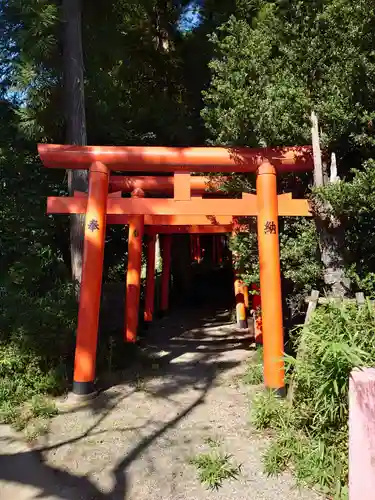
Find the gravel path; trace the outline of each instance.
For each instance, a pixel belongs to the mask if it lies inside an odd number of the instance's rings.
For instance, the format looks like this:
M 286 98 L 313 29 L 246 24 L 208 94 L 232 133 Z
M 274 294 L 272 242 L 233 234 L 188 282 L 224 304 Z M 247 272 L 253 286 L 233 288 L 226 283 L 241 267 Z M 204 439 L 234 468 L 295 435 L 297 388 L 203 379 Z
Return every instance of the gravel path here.
M 150 370 L 137 366 L 138 379 L 136 383 L 123 382 L 104 391 L 90 404 L 75 409 L 64 403 L 60 414 L 53 419 L 47 441 L 39 444 L 39 448 L 30 451 L 4 426 L 0 436 L 0 500 L 28 500 L 39 498 L 50 500 L 214 500 L 313 500 L 319 498 L 312 492 L 294 489 L 292 477 L 268 478 L 262 474 L 260 456 L 266 442 L 248 426 L 248 389 L 238 381 L 245 368 L 247 358 L 252 355 L 248 339 L 239 334 L 228 322 L 227 316 L 211 315 L 202 319 L 198 314 L 176 312 L 173 316 L 157 322 L 149 332 L 149 338 L 154 339 L 156 344 L 147 347 L 147 355 L 155 357 Z M 243 465 L 240 479 L 225 482 L 219 490 L 212 492 L 205 489 L 198 480 L 195 469 L 188 460 L 207 448 L 207 438 L 220 440 L 222 449 L 233 455 L 236 462 Z M 179 319 L 184 317 L 184 326 Z

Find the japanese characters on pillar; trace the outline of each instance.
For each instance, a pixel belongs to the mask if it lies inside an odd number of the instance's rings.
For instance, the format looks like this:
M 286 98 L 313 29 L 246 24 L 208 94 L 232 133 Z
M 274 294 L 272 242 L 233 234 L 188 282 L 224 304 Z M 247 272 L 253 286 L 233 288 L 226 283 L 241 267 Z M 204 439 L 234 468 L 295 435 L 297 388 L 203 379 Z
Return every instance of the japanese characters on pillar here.
M 264 224 L 264 234 L 271 234 L 276 235 L 277 233 L 277 229 L 276 222 L 273 220 L 266 220 Z

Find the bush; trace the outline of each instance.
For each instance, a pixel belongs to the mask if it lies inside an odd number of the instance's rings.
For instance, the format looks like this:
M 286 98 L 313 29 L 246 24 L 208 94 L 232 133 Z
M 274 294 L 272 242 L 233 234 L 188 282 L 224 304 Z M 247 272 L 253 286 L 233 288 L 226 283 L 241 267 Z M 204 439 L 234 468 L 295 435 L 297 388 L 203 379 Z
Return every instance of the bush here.
M 294 340 L 298 354 L 297 358 L 287 357 L 287 366 L 289 377 L 293 370 L 293 401 L 281 400 L 271 393 L 258 394 L 254 400 L 252 411 L 252 422 L 258 428 L 270 428 L 275 430 L 275 435 L 264 457 L 265 470 L 270 474 L 278 473 L 288 467 L 294 471 L 297 481 L 318 489 L 336 499 L 347 499 L 348 467 L 348 394 L 350 371 L 356 367 L 374 366 L 375 356 L 375 345 L 373 341 L 375 330 L 375 311 L 369 302 L 362 308 L 349 304 L 319 306 L 309 324 L 297 329 Z
M 25 288 L 17 287 L 9 287 L 3 293 L 0 315 L 0 420 L 11 423 L 19 419 L 21 408 L 30 399 L 36 415 L 45 414 L 49 407 L 42 399 L 38 399 L 38 395 L 47 394 L 56 394 L 64 389 L 67 383 L 67 375 L 71 365 L 74 341 L 74 330 L 76 310 L 75 300 L 71 286 L 61 284 L 47 295 L 43 296 L 32 295 Z

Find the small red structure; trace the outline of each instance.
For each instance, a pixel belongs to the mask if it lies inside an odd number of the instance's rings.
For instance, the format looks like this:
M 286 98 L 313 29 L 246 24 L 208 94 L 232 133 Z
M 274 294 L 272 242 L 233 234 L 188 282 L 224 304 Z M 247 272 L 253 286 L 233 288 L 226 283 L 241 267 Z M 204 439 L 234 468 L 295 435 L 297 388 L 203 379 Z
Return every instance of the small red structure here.
M 375 368 L 362 368 L 352 370 L 349 380 L 349 496 L 350 500 L 370 500 L 374 497 L 375 479 Z
M 264 353 L 264 374 L 266 386 L 280 392 L 284 392 L 283 336 L 278 228 L 278 216 L 310 216 L 307 200 L 293 200 L 290 194 L 277 195 L 276 178 L 278 173 L 313 170 L 311 147 L 250 149 L 246 148 L 183 148 L 66 146 L 40 144 L 37 149 L 46 168 L 90 169 L 88 196 L 52 197 L 48 199 L 47 208 L 48 213 L 86 213 L 82 285 L 79 309 L 73 392 L 79 395 L 92 392 L 95 375 L 96 349 L 106 223 L 129 224 L 129 252 L 126 313 L 126 337 L 130 342 L 135 340 L 139 305 L 141 236 L 150 231 L 147 227 L 164 225 L 184 226 L 205 225 L 215 227 L 225 224 L 231 225 L 233 216 L 257 216 L 259 250 L 261 301 Z M 206 199 L 201 196 L 203 180 L 190 175 L 190 172 L 213 172 L 252 172 L 257 174 L 257 195 L 244 194 L 238 199 Z M 119 178 L 110 176 L 110 171 L 155 172 L 167 172 L 175 174 L 162 180 L 139 178 Z M 164 307 L 166 303 L 170 265 L 170 235 L 164 236 L 163 249 L 165 271 L 162 280 L 164 284 Z M 172 192 L 173 181 L 173 198 L 147 198 L 144 194 L 147 190 Z M 136 194 L 130 198 L 121 198 L 114 192 L 120 188 Z M 151 276 L 153 264 L 151 258 L 149 284 L 152 280 Z M 151 312 L 149 303 L 146 309 L 148 317 Z

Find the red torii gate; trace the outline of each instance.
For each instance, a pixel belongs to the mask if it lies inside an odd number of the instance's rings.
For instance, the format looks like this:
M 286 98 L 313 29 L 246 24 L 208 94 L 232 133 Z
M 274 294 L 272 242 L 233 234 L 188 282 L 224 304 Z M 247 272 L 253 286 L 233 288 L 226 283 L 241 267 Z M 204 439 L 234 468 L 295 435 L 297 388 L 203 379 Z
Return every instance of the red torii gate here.
M 53 213 L 86 213 L 84 245 L 83 270 L 79 308 L 73 390 L 74 394 L 85 395 L 92 392 L 95 375 L 96 350 L 106 224 L 107 217 L 118 216 L 121 224 L 126 219 L 129 224 L 129 243 L 128 278 L 130 282 L 127 289 L 127 327 L 137 324 L 139 298 L 136 284 L 140 266 L 142 236 L 147 218 L 154 224 L 161 224 L 155 218 L 160 217 L 172 224 L 179 216 L 186 223 L 185 217 L 204 217 L 213 220 L 220 216 L 257 216 L 264 357 L 264 377 L 266 386 L 280 392 L 284 393 L 283 335 L 278 230 L 278 215 L 310 215 L 307 200 L 293 200 L 289 194 L 277 196 L 276 174 L 292 171 L 305 171 L 313 169 L 312 148 L 308 147 L 251 149 L 245 148 L 171 148 L 149 147 L 102 147 L 53 145 L 39 144 L 38 150 L 44 165 L 51 168 L 90 169 L 88 197 L 52 198 L 48 199 L 48 212 Z M 169 199 L 135 197 L 129 198 L 119 198 L 108 195 L 111 171 L 174 172 L 173 184 L 174 197 Z M 211 172 L 256 172 L 257 195 L 243 194 L 242 199 L 205 199 L 191 195 L 192 178 L 190 172 Z

